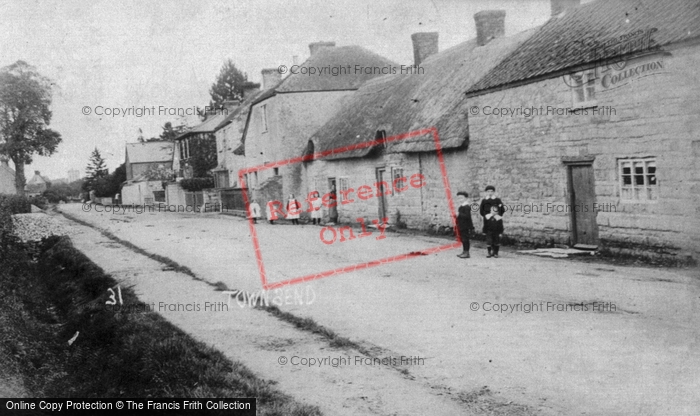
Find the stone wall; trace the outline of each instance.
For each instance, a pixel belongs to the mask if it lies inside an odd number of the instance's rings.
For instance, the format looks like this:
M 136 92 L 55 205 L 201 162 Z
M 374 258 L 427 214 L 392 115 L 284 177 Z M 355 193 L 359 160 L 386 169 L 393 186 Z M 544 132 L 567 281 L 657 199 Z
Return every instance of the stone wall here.
M 603 209 L 596 214 L 601 245 L 614 251 L 697 257 L 700 251 L 700 172 L 698 165 L 700 150 L 697 133 L 700 129 L 700 84 L 694 81 L 700 57 L 697 47 L 688 46 L 622 63 L 623 68 L 600 71 L 596 81 L 596 108 L 582 108 L 575 114 L 557 114 L 556 109 L 572 108 L 573 98 L 569 80 L 560 77 L 469 99 L 468 106 L 479 109 L 479 114 L 470 116 L 470 142 L 465 163 L 460 163 L 453 157 L 448 158 L 448 169 L 455 186 L 481 190 L 487 182 L 496 186 L 506 204 L 516 209 L 506 214 L 506 233 L 529 241 L 566 243 L 570 242 L 570 214 L 559 210 L 568 204 L 567 168 L 561 160 L 573 157 L 593 157 L 596 202 Z M 627 202 L 621 198 L 619 167 L 620 159 L 650 157 L 655 158 L 658 181 L 658 199 L 653 201 Z M 543 114 L 495 116 L 483 114 L 496 108 L 541 110 Z M 539 212 L 524 212 L 523 207 L 541 207 Z

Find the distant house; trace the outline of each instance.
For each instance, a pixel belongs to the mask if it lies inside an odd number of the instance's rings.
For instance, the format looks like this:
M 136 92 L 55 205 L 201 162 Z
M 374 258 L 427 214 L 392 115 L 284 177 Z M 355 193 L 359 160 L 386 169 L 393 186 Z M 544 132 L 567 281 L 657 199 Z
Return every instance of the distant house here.
M 35 171 L 34 176 L 26 183 L 25 188 L 25 194 L 28 196 L 38 196 L 49 188 L 52 182 L 46 177 L 41 175 L 39 171 Z
M 0 156 L 0 194 L 16 194 L 15 179 L 15 171 L 9 167 L 8 160 L 6 157 Z
M 215 188 L 236 188 L 240 186 L 238 182 L 238 171 L 245 166 L 244 148 L 242 139 L 245 127 L 245 123 L 252 103 L 258 96 L 260 92 L 259 88 L 259 84 L 250 83 L 244 91 L 242 103 L 230 111 L 215 129 L 214 134 L 216 139 L 217 161 L 217 167 L 211 170 L 214 175 L 215 183 Z
M 127 180 L 121 188 L 121 203 L 140 205 L 166 201 L 163 185 L 169 178 L 154 178 L 155 173 L 161 176 L 172 169 L 173 159 L 173 143 L 165 141 L 152 141 L 150 142 L 128 143 L 126 147 L 126 157 L 125 164 Z
M 205 155 L 212 160 L 216 160 L 215 145 L 216 140 L 215 133 L 220 124 L 222 123 L 229 113 L 229 109 L 218 109 L 212 111 L 209 116 L 205 121 L 179 136 L 175 140 L 173 166 L 178 178 L 192 178 L 193 173 L 192 168 L 192 158 L 195 152 L 194 146 L 209 142 L 211 143 L 211 154 Z M 235 103 L 229 103 L 229 105 L 235 105 Z
M 151 142 L 126 143 L 126 155 L 125 164 L 127 180 L 131 180 L 145 173 L 151 169 L 157 168 L 172 169 L 173 165 L 173 143 L 166 141 L 149 141 Z
M 310 57 L 303 63 L 292 68 L 289 75 L 283 81 L 277 69 L 262 70 L 264 91 L 256 98 L 248 115 L 243 136 L 246 168 L 255 167 L 268 163 L 299 156 L 307 146 L 310 136 L 340 109 L 342 99 L 349 96 L 367 81 L 381 75 L 382 71 L 397 65 L 393 62 L 359 46 L 336 47 L 334 42 L 317 42 L 309 45 Z M 253 196 L 262 202 L 281 199 L 291 193 L 298 194 L 302 190 L 301 185 L 306 175 L 305 168 L 300 162 L 247 174 L 246 183 Z M 343 68 L 335 74 L 330 71 L 309 76 L 307 72 L 310 68 Z M 318 183 L 318 187 L 327 187 L 325 183 Z

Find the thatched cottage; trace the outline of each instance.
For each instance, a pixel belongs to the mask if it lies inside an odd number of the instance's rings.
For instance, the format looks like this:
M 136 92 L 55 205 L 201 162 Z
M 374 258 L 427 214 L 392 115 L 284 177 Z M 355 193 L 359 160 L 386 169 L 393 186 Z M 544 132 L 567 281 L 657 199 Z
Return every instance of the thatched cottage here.
M 697 77 L 700 7 L 696 1 L 600 0 L 582 5 L 570 0 L 553 0 L 551 20 L 539 27 L 504 39 L 504 11 L 485 11 L 476 14 L 477 38 L 436 54 L 422 54 L 424 73 L 386 76 L 369 81 L 353 95 L 335 115 L 309 139 L 303 192 L 314 189 L 324 182 L 337 181 L 339 191 L 415 173 L 423 174 L 426 184 L 417 191 L 393 193 L 358 204 L 339 205 L 341 221 L 388 216 L 391 222 L 401 221 L 414 228 L 449 227 L 452 221 L 432 133 L 345 152 L 323 154 L 330 150 L 423 129 L 436 128 L 440 139 L 448 181 L 453 193 L 465 189 L 477 201 L 486 185 L 494 185 L 507 206 L 506 234 L 515 239 L 540 243 L 557 243 L 686 257 L 700 254 L 699 173 L 700 140 L 696 137 L 700 126 Z M 431 42 L 417 42 L 417 49 Z

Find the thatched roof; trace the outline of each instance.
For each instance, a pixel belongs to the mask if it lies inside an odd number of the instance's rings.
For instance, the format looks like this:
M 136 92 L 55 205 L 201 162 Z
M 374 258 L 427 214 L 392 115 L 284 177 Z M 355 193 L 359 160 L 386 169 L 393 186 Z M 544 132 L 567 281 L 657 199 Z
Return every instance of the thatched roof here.
M 464 93 L 534 32 L 528 31 L 511 37 L 494 39 L 484 46 L 478 46 L 475 39 L 468 41 L 430 57 L 421 64 L 422 72 L 412 74 L 391 74 L 369 81 L 346 101 L 339 112 L 313 136 L 314 148 L 317 154 L 374 140 L 377 131 L 384 130 L 387 137 L 424 129 L 437 128 L 442 149 L 457 148 L 463 146 L 468 136 L 467 109 Z M 387 152 L 423 152 L 436 150 L 433 135 L 428 133 L 393 142 L 387 145 Z M 366 156 L 374 146 L 367 146 L 348 151 L 338 152 L 318 157 L 322 159 L 336 159 Z
M 620 56 L 644 53 L 660 46 L 700 37 L 700 3 L 696 0 L 598 0 L 570 10 L 560 17 L 555 17 L 539 28 L 534 35 L 524 42 L 485 77 L 469 89 L 468 95 L 476 95 L 488 90 L 540 77 L 589 63 L 604 61 Z

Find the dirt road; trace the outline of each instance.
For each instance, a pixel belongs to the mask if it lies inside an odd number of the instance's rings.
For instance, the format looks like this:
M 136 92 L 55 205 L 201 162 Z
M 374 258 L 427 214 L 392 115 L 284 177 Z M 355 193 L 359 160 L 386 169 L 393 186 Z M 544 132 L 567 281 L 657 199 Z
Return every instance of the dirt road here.
M 499 259 L 486 259 L 482 249 L 474 249 L 470 260 L 456 258 L 456 249 L 291 286 L 267 294 L 282 310 L 310 318 L 373 351 L 376 357 L 407 358 L 402 373 L 387 366 L 362 364 L 308 367 L 301 364 L 306 357 L 355 358 L 357 353 L 327 348 L 318 338 L 291 328 L 261 311 L 239 306 L 235 299 L 229 312 L 162 313 L 190 333 L 245 362 L 261 375 L 280 381 L 280 387 L 299 398 L 319 405 L 329 414 L 405 414 L 476 414 L 482 405 L 495 412 L 502 403 L 505 413 L 536 412 L 551 414 L 700 414 L 700 336 L 700 286 L 697 271 L 625 267 L 536 258 L 505 251 Z M 260 279 L 247 222 L 239 218 L 215 215 L 159 213 L 122 214 L 83 212 L 79 204 L 64 205 L 60 209 L 153 253 L 166 256 L 191 269 L 200 278 L 250 292 L 260 292 Z M 265 270 L 272 282 L 446 244 L 444 239 L 404 236 L 390 233 L 378 240 L 380 233 L 326 245 L 319 236 L 320 227 L 260 224 L 256 227 Z M 143 301 L 193 303 L 224 300 L 222 294 L 188 277 L 163 275 L 162 267 L 125 252 L 120 261 L 113 251 L 121 248 L 80 226 L 72 239 L 98 264 L 112 264 L 110 272 L 137 282 Z M 295 363 L 278 364 L 279 356 L 297 357 Z M 97 246 L 109 246 L 113 250 L 96 250 Z

